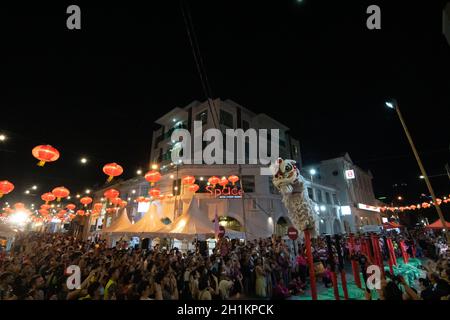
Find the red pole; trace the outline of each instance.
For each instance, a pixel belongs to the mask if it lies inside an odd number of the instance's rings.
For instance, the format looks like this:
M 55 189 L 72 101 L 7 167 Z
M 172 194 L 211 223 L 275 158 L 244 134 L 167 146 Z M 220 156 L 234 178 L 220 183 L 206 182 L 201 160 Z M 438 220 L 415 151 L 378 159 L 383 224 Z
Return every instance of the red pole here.
M 344 296 L 345 300 L 348 300 L 349 298 L 347 286 L 347 284 L 345 270 L 341 270 L 341 277 L 342 287 L 344 292 Z
M 331 273 L 333 288 L 335 300 L 340 300 L 338 288 L 337 277 L 336 272 L 332 271 Z
M 408 255 L 405 250 L 404 243 L 404 242 L 402 239 L 400 242 L 400 247 L 402 254 L 404 263 L 407 264 L 408 262 Z
M 376 235 L 374 235 L 374 240 L 375 250 L 377 253 L 379 264 L 383 278 L 385 277 L 384 264 L 383 254 L 382 254 L 380 245 L 379 241 L 379 237 Z
M 312 253 L 311 241 L 310 234 L 309 230 L 304 230 L 305 240 L 306 253 L 309 266 L 310 283 L 312 300 L 317 300 L 317 291 L 315 275 L 314 270 L 314 265 Z
M 354 279 L 356 285 L 360 288 L 361 288 L 361 281 L 359 273 L 358 263 L 353 259 L 351 259 L 351 263 Z M 350 256 L 351 258 L 354 253 L 355 255 L 355 240 L 353 234 L 350 234 L 349 241 L 349 246 Z
M 394 248 L 393 243 L 391 238 L 388 238 L 388 244 L 390 252 L 391 252 L 392 260 L 393 265 L 397 266 L 396 254 Z

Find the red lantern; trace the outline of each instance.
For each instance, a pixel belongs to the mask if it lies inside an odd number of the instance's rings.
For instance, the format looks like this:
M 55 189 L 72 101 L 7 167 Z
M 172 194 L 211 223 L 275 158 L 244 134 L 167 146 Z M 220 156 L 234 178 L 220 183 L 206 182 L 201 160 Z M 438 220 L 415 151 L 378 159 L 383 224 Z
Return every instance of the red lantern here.
M 442 203 L 442 199 L 438 198 L 436 198 L 436 202 L 438 206 L 439 205 Z
M 69 213 L 69 219 L 72 220 L 76 217 L 76 215 L 71 213 L 70 215 Z
M 67 209 L 73 211 L 76 207 L 76 205 L 74 204 L 68 204 L 66 207 Z
M 0 198 L 4 195 L 9 193 L 14 190 L 14 185 L 10 182 L 6 180 L 2 181 L 0 181 Z
M 193 184 L 189 186 L 188 189 L 189 191 L 194 193 L 198 191 L 199 190 L 199 186 L 197 184 Z
M 161 175 L 158 171 L 154 170 L 150 170 L 152 171 L 147 172 L 144 177 L 151 185 L 152 186 L 161 179 Z
M 224 190 L 227 184 L 228 185 L 229 182 L 227 178 L 225 176 L 221 178 L 219 182 L 219 183 L 223 188 Z
M 45 209 L 41 209 L 37 211 L 41 214 L 41 215 L 45 217 L 46 216 L 49 214 L 49 211 Z
M 41 198 L 47 205 L 50 202 L 55 200 L 56 198 L 54 194 L 49 192 L 45 193 L 41 196 Z
M 220 182 L 220 179 L 218 178 L 219 177 L 213 176 L 209 178 L 208 181 L 210 184 L 211 185 L 214 187 Z
M 186 176 L 182 178 L 182 184 L 185 185 L 191 185 L 195 183 L 195 177 L 193 176 Z
M 101 203 L 95 203 L 94 206 L 93 205 L 95 211 L 99 211 L 99 213 L 102 209 L 103 208 L 103 204 Z
M 428 207 L 428 203 L 427 202 L 423 202 L 422 204 L 422 208 L 427 208 Z
M 104 192 L 104 196 L 109 199 L 117 198 L 119 196 L 120 192 L 115 189 L 108 189 L 108 190 Z
M 122 208 L 126 207 L 128 203 L 126 202 L 128 201 L 121 201 L 119 204 L 120 207 Z
M 52 207 L 51 206 L 46 204 L 44 204 L 40 206 L 41 209 L 48 210 Z
M 14 204 L 14 208 L 17 210 L 20 210 L 25 208 L 25 205 L 22 203 L 19 202 Z
M 58 202 L 62 199 L 60 198 L 64 198 L 70 195 L 70 191 L 67 188 L 63 187 L 57 187 L 52 190 L 52 194 L 56 197 Z
M 58 214 L 58 217 L 62 217 L 68 212 L 65 210 L 60 210 Z
M 115 205 L 119 205 L 122 200 L 121 198 L 117 197 L 116 198 L 112 198 L 111 197 L 110 202 Z
M 84 197 L 80 199 L 80 203 L 81 203 L 85 206 L 90 205 L 88 204 L 92 203 L 93 199 L 90 197 Z
M 141 202 L 145 202 L 146 200 L 146 198 L 142 196 L 139 197 L 135 200 L 140 203 Z
M 83 210 L 78 210 L 76 213 L 76 215 L 83 216 L 85 215 L 85 211 Z
M 123 169 L 122 166 L 121 166 L 116 163 L 108 163 L 110 164 L 106 164 L 103 168 L 103 172 L 107 175 L 109 176 L 107 180 L 107 182 L 110 182 L 114 177 L 119 176 L 123 173 Z
M 232 175 L 228 177 L 228 179 L 233 185 L 233 187 L 238 180 L 239 182 L 239 177 L 235 175 Z
M 38 165 L 39 166 L 44 166 L 46 162 L 52 162 L 57 160 L 60 156 L 60 154 L 58 150 L 53 147 L 49 145 L 39 145 L 32 149 L 32 155 L 39 160 Z
M 417 206 L 413 205 L 410 206 L 411 210 L 416 210 Z
M 153 188 L 147 193 L 154 198 L 160 197 L 159 196 L 161 193 L 160 189 L 158 188 Z

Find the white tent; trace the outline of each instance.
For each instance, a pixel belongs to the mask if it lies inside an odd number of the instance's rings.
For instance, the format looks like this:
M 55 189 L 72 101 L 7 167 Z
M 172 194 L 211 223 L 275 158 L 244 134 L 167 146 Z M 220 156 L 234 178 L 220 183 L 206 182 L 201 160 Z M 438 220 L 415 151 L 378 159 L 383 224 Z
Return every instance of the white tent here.
M 208 215 L 200 210 L 197 200 L 193 198 L 186 210 L 172 223 L 164 228 L 158 231 L 158 233 L 168 237 L 180 239 L 185 239 L 194 238 L 200 235 L 210 237 L 215 235 L 214 226 L 213 222 L 208 219 Z
M 118 230 L 116 231 L 129 234 L 149 234 L 154 233 L 167 226 L 160 220 L 163 218 L 158 212 L 159 207 L 156 203 L 152 203 L 149 208 L 145 215 L 137 222 L 129 227 Z
M 128 228 L 133 225 L 132 224 L 129 219 L 128 216 L 126 208 L 124 208 L 121 214 L 118 219 L 113 222 L 110 226 L 102 230 L 103 233 L 113 233 L 120 232 L 124 229 Z
M 15 231 L 11 228 L 5 224 L 4 223 L 0 223 L 0 237 L 9 238 L 14 237 L 16 235 L 16 231 Z

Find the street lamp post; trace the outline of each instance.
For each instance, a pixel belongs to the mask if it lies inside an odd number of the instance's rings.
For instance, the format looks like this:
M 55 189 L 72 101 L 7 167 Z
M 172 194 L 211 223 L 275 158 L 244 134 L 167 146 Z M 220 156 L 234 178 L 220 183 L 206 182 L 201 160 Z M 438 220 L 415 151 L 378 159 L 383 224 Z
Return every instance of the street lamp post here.
M 393 101 L 389 101 L 385 103 L 387 107 L 392 108 L 390 109 L 395 109 L 402 125 L 415 157 L 430 194 L 431 196 L 437 212 L 441 221 L 445 233 L 447 238 L 447 242 L 450 243 L 450 234 L 447 232 L 446 223 L 440 206 L 436 200 L 435 194 L 430 182 L 427 174 L 417 151 L 414 143 L 404 120 L 398 105 L 394 99 Z

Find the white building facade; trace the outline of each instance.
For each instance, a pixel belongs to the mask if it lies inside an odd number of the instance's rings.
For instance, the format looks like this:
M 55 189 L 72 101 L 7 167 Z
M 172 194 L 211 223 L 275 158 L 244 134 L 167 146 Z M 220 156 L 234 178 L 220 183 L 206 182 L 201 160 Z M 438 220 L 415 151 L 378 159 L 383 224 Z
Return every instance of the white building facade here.
M 303 169 L 304 174 L 308 178 L 334 188 L 337 190 L 336 196 L 332 196 L 341 209 L 341 217 L 345 233 L 353 232 L 368 231 L 382 224 L 380 211 L 377 207 L 379 203 L 374 194 L 372 183 L 373 177 L 371 173 L 365 171 L 353 163 L 347 152 L 344 156 L 323 161 L 316 165 L 308 166 Z M 312 169 L 316 171 L 315 175 L 309 174 Z
M 138 221 L 146 211 L 148 205 L 134 201 L 140 196 L 149 197 L 148 193 L 151 188 L 158 188 L 165 199 L 153 199 L 161 207 L 165 220 L 169 223 L 182 214 L 192 201 L 198 201 L 200 209 L 212 223 L 217 213 L 220 224 L 230 229 L 244 233 L 247 239 L 254 239 L 276 235 L 285 236 L 291 223 L 286 209 L 277 190 L 272 185 L 271 176 L 261 175 L 259 164 L 213 164 L 215 165 L 173 163 L 171 154 L 178 141 L 171 141 L 172 132 L 178 128 L 186 129 L 192 133 L 194 121 L 202 121 L 204 131 L 209 128 L 232 129 L 279 129 L 279 156 L 294 160 L 301 164 L 301 159 L 299 142 L 289 135 L 289 128 L 264 114 L 256 114 L 230 100 L 223 101 L 219 99 L 201 103 L 196 101 L 183 108 L 175 108 L 156 121 L 160 127 L 153 132 L 149 169 L 152 165 L 158 165 L 162 178 L 153 187 L 142 177 L 117 183 L 96 192 L 94 202 L 101 201 L 105 190 L 111 188 L 119 190 L 121 198 L 128 202 L 127 209 L 130 220 Z M 336 189 L 308 181 L 306 187 L 316 193 L 320 191 L 323 196 L 311 196 L 316 203 L 316 209 L 320 217 L 320 233 L 343 233 L 344 226 L 341 220 L 341 212 Z M 235 174 L 240 179 L 235 185 L 229 184 L 226 189 L 218 186 L 212 192 L 207 180 L 213 176 L 220 177 L 228 177 Z M 89 231 L 98 231 L 102 225 L 106 227 L 118 216 L 116 213 L 108 214 L 104 211 L 97 219 L 91 218 Z M 195 176 L 195 182 L 201 188 L 194 194 L 181 182 L 184 176 Z M 248 144 L 245 151 L 248 158 L 248 148 Z

